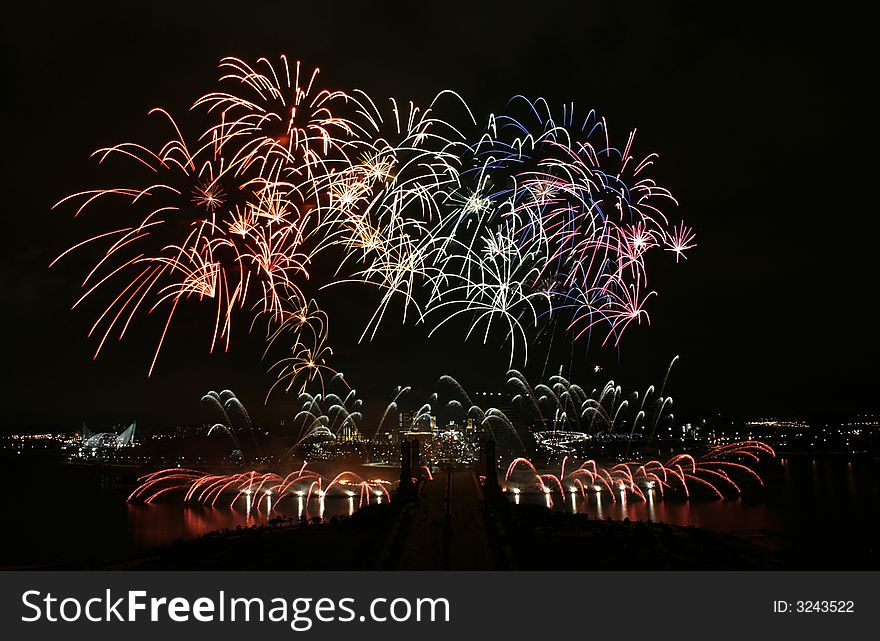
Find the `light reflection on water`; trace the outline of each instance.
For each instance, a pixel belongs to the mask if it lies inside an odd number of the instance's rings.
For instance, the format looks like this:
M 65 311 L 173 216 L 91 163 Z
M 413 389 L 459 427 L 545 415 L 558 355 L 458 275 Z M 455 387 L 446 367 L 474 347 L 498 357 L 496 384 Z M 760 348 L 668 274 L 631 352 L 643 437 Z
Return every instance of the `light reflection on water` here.
M 381 493 L 362 497 L 359 493 L 333 494 L 317 494 L 307 497 L 300 492 L 280 498 L 269 493 L 260 500 L 249 494 L 239 497 L 234 505 L 219 500 L 214 508 L 198 504 L 181 504 L 178 500 L 158 501 L 152 504 L 126 504 L 128 527 L 133 547 L 138 550 L 146 550 L 168 544 L 176 540 L 189 540 L 211 532 L 266 524 L 273 519 L 311 520 L 318 518 L 324 520 L 351 515 L 364 504 L 384 502 Z M 365 466 L 348 467 L 364 478 L 392 481 L 400 473 L 394 469 L 382 469 Z M 313 464 L 309 467 L 331 478 L 343 470 L 335 464 Z
M 148 505 L 127 503 L 126 498 L 132 491 L 141 472 L 136 470 L 117 470 L 58 464 L 37 465 L 23 462 L 0 468 L 0 484 L 19 488 L 15 509 L 0 510 L 0 531 L 4 532 L 4 545 L 0 547 L 0 568 L 55 565 L 96 566 L 148 555 L 151 549 L 181 540 L 192 539 L 210 532 L 262 524 L 275 517 L 298 519 L 320 517 L 326 520 L 353 514 L 359 507 L 361 497 L 334 493 L 323 500 L 314 495 L 307 501 L 304 496 L 264 496 L 262 502 L 255 497 L 240 496 L 234 507 L 219 501 L 216 507 L 182 503 L 182 496 L 176 496 Z M 341 466 L 334 464 L 315 464 L 316 471 L 330 479 L 344 469 L 351 469 L 365 478 L 392 481 L 399 475 L 399 470 L 366 466 Z M 377 502 L 377 497 L 370 495 L 369 502 Z
M 522 493 L 515 501 L 521 504 L 539 504 L 573 513 L 586 514 L 593 518 L 602 519 L 663 522 L 676 525 L 702 527 L 723 532 L 746 531 L 766 529 L 777 530 L 783 527 L 781 515 L 768 511 L 765 505 L 758 503 L 750 504 L 740 499 L 722 501 L 706 500 L 693 500 L 655 497 L 654 490 L 646 492 L 646 501 L 635 499 L 624 494 L 588 493 L 584 496 L 580 493 L 570 493 L 568 497 L 561 497 L 557 494 L 551 497 L 542 493 Z
M 273 496 L 271 515 L 266 500 L 248 514 L 243 496 L 234 509 L 225 504 L 216 508 L 183 505 L 178 499 L 147 505 L 126 505 L 125 498 L 133 488 L 133 474 L 123 476 L 116 472 L 60 466 L 23 466 L 0 469 L 0 482 L 18 488 L 16 501 L 0 513 L 0 522 L 6 545 L 0 547 L 0 567 L 72 563 L 99 565 L 123 559 L 143 557 L 152 548 L 214 531 L 264 523 L 273 516 L 312 518 L 351 514 L 358 509 L 359 496 L 329 495 L 322 503 L 315 495 L 307 503 L 305 497 L 289 496 L 279 501 Z M 880 465 L 875 458 L 812 460 L 808 457 L 793 457 L 780 461 L 778 470 L 768 476 L 766 490 L 749 499 L 721 501 L 661 497 L 656 490 L 643 501 L 631 497 L 623 503 L 618 494 L 594 493 L 570 495 L 529 493 L 511 496 L 511 501 L 545 506 L 549 498 L 556 509 L 589 514 L 591 518 L 643 520 L 704 527 L 723 532 L 753 532 L 765 529 L 783 533 L 790 545 L 800 549 L 798 557 L 815 566 L 817 551 L 823 551 L 827 568 L 866 567 L 865 548 L 876 549 L 876 533 L 880 528 Z M 393 470 L 359 469 L 366 478 L 383 477 L 391 481 L 398 473 Z M 333 468 L 320 471 L 329 476 Z
M 807 545 L 808 538 L 827 540 L 856 536 L 868 538 L 880 519 L 880 479 L 877 460 L 868 458 L 847 461 L 833 458 L 817 459 L 801 456 L 780 459 L 777 468 L 768 472 L 765 489 L 747 497 L 724 500 L 688 499 L 678 496 L 663 496 L 655 489 L 646 489 L 644 501 L 628 494 L 603 492 L 571 493 L 563 497 L 554 492 L 552 500 L 553 509 L 588 515 L 593 518 L 619 520 L 663 522 L 676 525 L 701 527 L 721 532 L 738 533 L 769 531 L 792 537 L 795 544 Z M 524 491 L 510 498 L 518 504 L 548 505 L 548 497 L 539 491 Z
M 258 509 L 253 507 L 251 497 L 246 495 L 234 508 L 227 505 L 213 507 L 198 505 L 183 505 L 173 502 L 146 504 L 126 504 L 129 528 L 137 548 L 146 549 L 165 545 L 176 540 L 189 540 L 211 532 L 267 524 L 272 518 L 311 519 L 317 517 L 328 520 L 336 516 L 350 516 L 360 507 L 351 496 L 312 497 L 306 505 L 305 497 L 291 497 L 275 503 L 270 511 L 268 501 Z M 378 497 L 371 497 L 371 503 L 379 502 Z

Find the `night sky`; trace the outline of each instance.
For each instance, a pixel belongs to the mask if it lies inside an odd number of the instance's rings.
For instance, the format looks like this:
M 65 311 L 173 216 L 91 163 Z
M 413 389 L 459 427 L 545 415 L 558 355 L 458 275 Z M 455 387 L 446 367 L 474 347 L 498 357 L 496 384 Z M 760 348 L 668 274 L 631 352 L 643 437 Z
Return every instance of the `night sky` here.
M 232 388 L 258 418 L 270 422 L 290 413 L 296 399 L 277 396 L 261 407 L 270 380 L 260 359 L 262 339 L 239 331 L 230 353 L 208 355 L 210 335 L 200 317 L 180 318 L 152 379 L 145 377 L 162 319 L 142 317 L 126 342 L 111 344 L 95 363 L 91 359 L 96 343 L 85 338 L 96 308 L 70 311 L 88 264 L 76 257 L 49 271 L 50 260 L 84 235 L 69 209 L 50 212 L 51 205 L 69 193 L 108 183 L 90 152 L 126 140 L 148 140 L 153 127 L 145 112 L 156 105 L 183 114 L 196 98 L 215 86 L 217 61 L 229 54 L 247 59 L 282 54 L 320 68 L 324 85 L 364 89 L 378 100 L 390 95 L 426 104 L 442 88 L 458 90 L 478 116 L 500 110 L 517 93 L 599 110 L 620 142 L 636 126 L 638 151 L 661 153 L 654 175 L 682 204 L 670 217 L 684 219 L 696 229 L 698 246 L 678 267 L 665 254 L 649 266 L 649 285 L 661 294 L 648 305 L 652 324 L 632 327 L 617 350 L 583 345 L 575 354 L 574 379 L 588 388 L 610 376 L 627 388 L 659 382 L 671 357 L 680 354 L 669 388 L 682 414 L 719 411 L 742 416 L 875 409 L 878 357 L 875 249 L 880 228 L 875 192 L 875 105 L 869 98 L 876 72 L 868 55 L 875 22 L 836 1 L 817 13 L 798 13 L 739 2 L 604 2 L 536 3 L 307 2 L 239 3 L 230 8 L 186 2 L 22 4 L 4 10 L 2 52 L 5 88 L 3 106 L 4 251 L 2 256 L 4 369 L 3 425 L 108 424 L 131 419 L 169 424 L 199 418 L 198 398 L 209 389 Z M 384 398 L 397 383 L 427 387 L 444 372 L 458 377 L 472 389 L 501 389 L 508 364 L 498 344 L 461 343 L 462 332 L 450 331 L 427 341 L 425 329 L 388 323 L 370 346 L 354 344 L 367 315 L 358 296 L 340 295 L 329 303 L 337 367 L 362 394 Z M 544 361 L 538 353 L 527 372 L 535 379 Z

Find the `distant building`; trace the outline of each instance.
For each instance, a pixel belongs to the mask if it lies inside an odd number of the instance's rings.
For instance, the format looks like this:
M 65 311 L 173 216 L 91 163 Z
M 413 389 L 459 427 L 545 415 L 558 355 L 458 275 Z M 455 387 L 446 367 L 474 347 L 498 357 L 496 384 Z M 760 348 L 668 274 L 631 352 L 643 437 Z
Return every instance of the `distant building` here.
M 364 440 L 362 435 L 353 422 L 354 421 L 347 420 L 343 426 L 339 430 L 336 436 L 337 440 L 345 442 L 360 441 Z
M 137 430 L 137 424 L 134 420 L 125 430 L 118 434 L 111 432 L 106 432 L 94 433 L 84 425 L 82 447 L 94 449 L 106 449 L 133 446 Z
M 398 435 L 399 436 L 404 433 L 413 431 L 415 413 L 411 411 L 404 411 L 399 414 Z

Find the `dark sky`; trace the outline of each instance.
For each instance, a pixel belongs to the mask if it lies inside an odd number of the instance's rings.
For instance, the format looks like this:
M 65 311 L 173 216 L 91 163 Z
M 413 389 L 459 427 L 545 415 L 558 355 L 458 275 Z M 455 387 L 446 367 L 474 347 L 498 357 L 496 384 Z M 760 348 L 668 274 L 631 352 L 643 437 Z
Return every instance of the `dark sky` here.
M 160 320 L 147 318 L 122 345 L 115 343 L 94 363 L 88 310 L 70 312 L 86 264 L 74 259 L 49 272 L 50 260 L 83 234 L 66 211 L 49 213 L 50 205 L 68 193 L 102 184 L 102 175 L 89 155 L 95 148 L 148 135 L 147 109 L 160 105 L 181 113 L 214 84 L 219 58 L 287 55 L 321 67 L 326 85 L 364 89 L 377 98 L 392 95 L 425 103 L 441 88 L 456 89 L 479 115 L 502 110 L 511 95 L 519 93 L 600 110 L 619 137 L 638 126 L 640 150 L 661 153 L 655 176 L 680 199 L 677 213 L 697 229 L 699 247 L 684 264 L 652 270 L 650 285 L 661 293 L 649 306 L 652 324 L 631 329 L 617 349 L 578 351 L 575 378 L 587 386 L 598 380 L 589 370 L 596 363 L 627 388 L 658 382 L 672 356 L 680 354 L 670 387 L 680 411 L 749 414 L 876 408 L 878 350 L 875 248 L 880 230 L 875 194 L 875 104 L 869 98 L 876 72 L 870 57 L 874 21 L 840 2 L 830 3 L 820 11 L 791 13 L 770 3 L 605 1 L 560 3 L 340 2 L 207 3 L 200 9 L 192 2 L 19 4 L 3 11 L 3 221 L 3 424 L 110 423 L 136 416 L 143 421 L 193 420 L 198 414 L 197 400 L 207 389 L 233 388 L 258 417 L 272 421 L 290 411 L 294 401 L 276 397 L 261 409 L 268 382 L 258 337 L 239 336 L 230 354 L 207 355 L 207 335 L 197 317 L 179 324 L 152 380 L 145 377 Z M 383 396 L 396 383 L 426 386 L 446 372 L 477 388 L 499 388 L 508 364 L 496 345 L 463 344 L 453 331 L 427 342 L 423 329 L 388 326 L 372 346 L 352 346 L 363 315 L 356 298 L 332 300 L 340 369 L 362 393 Z

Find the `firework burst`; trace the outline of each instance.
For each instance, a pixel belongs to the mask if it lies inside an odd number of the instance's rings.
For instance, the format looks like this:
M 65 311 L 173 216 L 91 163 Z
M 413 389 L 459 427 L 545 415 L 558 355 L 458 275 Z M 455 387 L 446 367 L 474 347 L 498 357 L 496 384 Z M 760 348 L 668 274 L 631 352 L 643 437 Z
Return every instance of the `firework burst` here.
M 321 88 L 318 68 L 311 71 L 283 56 L 276 61 L 223 58 L 218 88 L 194 101 L 194 115 L 206 121 L 199 134 L 188 139 L 165 110 L 153 110 L 170 124 L 172 136 L 156 150 L 131 142 L 96 151 L 100 160 L 123 159 L 147 177 L 135 186 L 95 189 L 74 194 L 58 203 L 77 203 L 75 216 L 116 200 L 125 206 L 113 210 L 117 223 L 67 250 L 103 245 L 105 250 L 84 279 L 82 300 L 103 294 L 109 300 L 89 332 L 98 338 L 96 357 L 110 337 L 122 338 L 137 316 L 161 311 L 164 318 L 150 373 L 180 308 L 197 304 L 213 306 L 210 348 L 229 348 L 237 318 L 253 329 L 258 318 L 266 321 L 269 347 L 285 342 L 292 347 L 271 369 L 278 377 L 273 389 L 291 390 L 332 374 L 326 317 L 313 318 L 324 289 L 347 283 L 366 285 L 378 292 L 378 300 L 359 339 L 372 339 L 388 319 L 393 301 L 400 301 L 403 322 L 428 323 L 430 334 L 458 319 L 467 321 L 466 338 L 479 337 L 485 344 L 497 337 L 509 346 L 510 366 L 528 359 L 528 345 L 548 327 L 562 327 L 573 342 L 603 331 L 603 343 L 617 345 L 628 326 L 649 321 L 648 258 L 662 248 L 681 260 L 695 245 L 693 230 L 681 223 L 671 228 L 663 209 L 676 203 L 670 192 L 649 177 L 656 155 L 635 156 L 635 130 L 620 149 L 612 145 L 606 121 L 592 112 L 578 118 L 573 104 L 554 111 L 545 100 L 513 99 L 505 113 L 488 117 L 483 128 L 457 93 L 444 91 L 426 108 L 394 99 L 379 104 L 363 91 Z M 311 279 L 314 294 L 307 296 L 301 289 Z M 299 322 L 304 307 L 309 323 Z

